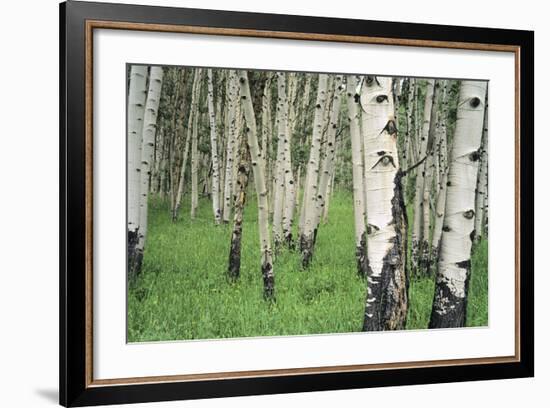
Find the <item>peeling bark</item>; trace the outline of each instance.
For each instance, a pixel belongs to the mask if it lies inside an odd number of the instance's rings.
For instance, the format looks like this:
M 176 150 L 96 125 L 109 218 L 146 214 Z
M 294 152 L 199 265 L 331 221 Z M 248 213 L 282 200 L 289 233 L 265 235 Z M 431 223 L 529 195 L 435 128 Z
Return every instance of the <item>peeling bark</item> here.
M 360 97 L 363 119 L 363 133 L 365 141 L 367 204 L 367 254 L 368 258 L 367 275 L 367 293 L 363 331 L 405 329 L 408 304 L 408 278 L 405 267 L 406 261 L 407 220 L 401 185 L 402 174 L 399 168 L 399 155 L 397 145 L 397 129 L 395 123 L 393 98 L 390 78 L 370 76 L 363 83 Z

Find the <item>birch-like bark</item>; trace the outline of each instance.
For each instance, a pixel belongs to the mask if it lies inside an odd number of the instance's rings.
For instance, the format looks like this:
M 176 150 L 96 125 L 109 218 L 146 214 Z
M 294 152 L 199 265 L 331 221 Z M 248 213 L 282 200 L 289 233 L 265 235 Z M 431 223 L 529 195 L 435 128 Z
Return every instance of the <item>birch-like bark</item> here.
M 173 206 L 172 217 L 173 222 L 177 221 L 182 200 L 185 183 L 185 175 L 191 142 L 192 136 L 194 119 L 196 115 L 196 111 L 198 103 L 196 101 L 197 95 L 196 97 L 198 81 L 196 81 L 197 71 L 195 71 L 191 92 L 191 102 L 187 124 L 187 130 L 185 139 L 182 148 L 183 150 L 180 171 L 176 193 L 175 202 Z M 182 121 L 183 119 L 183 109 L 182 111 Z
M 485 108 L 482 141 L 482 146 L 480 152 L 480 158 L 479 173 L 476 191 L 476 207 L 475 230 L 475 243 L 479 242 L 484 235 L 485 230 L 484 225 L 486 217 L 486 212 L 487 210 L 485 206 L 487 200 L 488 190 L 488 149 L 487 151 L 488 143 L 488 131 L 487 127 L 488 115 L 487 102 Z
M 248 81 L 247 72 L 243 70 L 239 72 L 239 79 L 242 105 L 246 122 L 245 131 L 249 148 L 258 204 L 258 220 L 260 244 L 261 256 L 261 266 L 264 288 L 264 297 L 269 300 L 274 299 L 275 295 L 273 266 L 271 245 L 269 233 L 269 215 L 265 177 L 262 164 L 262 154 L 259 146 L 256 125 L 256 121 L 250 94 L 250 89 Z
M 133 65 L 130 71 L 130 79 L 128 101 L 128 123 L 127 128 L 128 158 L 127 167 L 128 189 L 128 212 L 127 235 L 128 269 L 128 279 L 133 280 L 136 275 L 136 266 L 137 255 L 136 250 L 139 240 L 140 216 L 140 206 L 141 158 L 143 123 L 146 97 L 147 66 Z
M 334 165 L 332 170 L 332 172 L 331 170 L 332 175 L 329 181 L 326 194 L 325 203 L 323 210 L 322 221 L 324 224 L 328 224 L 329 216 L 330 200 L 333 193 L 334 173 Z
M 236 74 L 234 70 L 230 70 L 227 79 L 228 83 L 226 88 L 227 94 L 227 105 L 228 105 L 226 113 L 227 117 L 226 130 L 227 134 L 226 149 L 226 158 L 224 182 L 224 195 L 223 218 L 223 223 L 228 223 L 230 219 L 232 203 L 233 179 L 233 164 L 237 137 L 236 136 L 236 110 L 238 102 L 238 87 L 236 79 Z
M 448 154 L 447 149 L 447 129 L 448 107 L 448 92 L 447 94 L 448 81 L 445 82 L 442 99 L 442 112 L 440 117 L 438 130 L 439 134 L 439 153 L 440 181 L 438 185 L 434 227 L 432 235 L 431 256 L 431 263 L 437 262 L 438 257 L 444 217 L 447 189 L 447 183 L 448 165 L 447 158 Z
M 278 91 L 277 102 L 277 116 L 276 120 L 277 128 L 277 150 L 275 176 L 275 185 L 273 205 L 273 237 L 275 250 L 276 254 L 284 240 L 283 223 L 285 184 L 285 145 L 288 145 L 287 107 L 286 86 L 286 74 L 283 72 L 277 72 L 277 87 Z
M 248 147 L 244 137 L 241 142 L 239 157 L 238 175 L 236 181 L 237 186 L 234 203 L 233 229 L 232 232 L 228 268 L 228 275 L 231 280 L 236 280 L 240 277 L 241 255 L 241 247 L 243 224 L 243 216 L 247 195 L 246 193 L 249 179 L 250 165 L 250 157 Z
M 367 254 L 368 258 L 367 277 L 367 293 L 363 331 L 405 329 L 408 304 L 408 277 L 406 271 L 407 225 L 406 212 L 402 193 L 397 141 L 397 128 L 395 122 L 391 78 L 370 76 L 364 81 L 360 98 L 364 125 L 362 129 L 365 141 L 367 176 L 366 180 L 367 196 L 366 212 L 367 216 Z
M 417 275 L 421 269 L 419 264 L 421 252 L 422 235 L 423 205 L 424 175 L 424 166 L 421 165 L 417 170 L 416 175 L 414 209 L 414 216 L 413 227 L 411 235 L 411 254 L 412 258 L 411 263 L 412 274 Z M 422 127 L 419 144 L 419 159 L 421 160 L 426 156 L 427 152 L 428 143 L 434 92 L 434 80 L 427 80 Z
M 355 250 L 357 269 L 358 274 L 363 277 L 367 276 L 367 266 L 365 212 L 366 205 L 364 201 L 365 195 L 364 177 L 363 148 L 363 139 L 361 133 L 359 118 L 359 109 L 357 88 L 358 78 L 350 75 L 346 79 L 346 91 L 351 143 L 352 165 L 354 213 L 355 239 Z
M 309 265 L 313 255 L 313 249 L 316 230 L 315 229 L 315 222 L 317 214 L 316 206 L 317 202 L 316 197 L 318 183 L 320 151 L 324 120 L 325 106 L 327 98 L 327 82 L 328 76 L 325 74 L 320 74 L 319 79 L 312 134 L 310 152 L 307 168 L 306 181 L 304 188 L 304 196 L 302 200 L 302 204 L 305 208 L 303 231 L 300 237 L 300 247 L 302 254 L 302 266 L 306 269 Z
M 217 139 L 217 128 L 216 113 L 214 109 L 214 102 L 212 70 L 208 69 L 207 73 L 208 77 L 208 104 L 210 124 L 211 159 L 212 161 L 212 189 L 211 193 L 214 218 L 216 225 L 220 224 L 221 218 L 221 213 L 219 199 L 219 163 Z M 220 114 L 218 110 L 218 115 Z
M 140 219 L 139 236 L 135 251 L 136 251 L 135 263 L 133 272 L 135 276 L 139 275 L 141 270 L 144 248 L 147 235 L 148 217 L 148 209 L 149 185 L 153 155 L 153 150 L 157 124 L 157 117 L 162 85 L 163 71 L 162 67 L 155 66 L 150 68 L 149 82 L 143 122 L 141 158 L 140 183 L 140 213 L 139 215 Z
M 285 98 L 287 102 L 285 107 L 286 109 L 286 120 L 284 124 L 286 127 L 286 135 L 283 146 L 284 162 L 284 182 L 285 186 L 284 195 L 284 202 L 282 222 L 282 229 L 284 241 L 290 249 L 294 248 L 292 232 L 292 224 L 294 212 L 294 206 L 296 193 L 295 184 L 292 167 L 291 148 L 291 143 L 293 136 L 295 120 L 294 100 L 296 93 L 296 73 L 289 73 L 289 93 L 288 98 Z
M 198 105 L 200 97 L 200 86 L 202 73 L 202 69 L 198 68 L 195 68 L 194 87 L 194 92 L 192 101 L 194 116 L 193 114 L 191 146 L 191 204 L 190 215 L 191 219 L 195 219 L 198 206 L 198 170 L 199 166 L 198 141 L 198 128 L 199 116 Z
M 270 154 L 272 134 L 271 119 L 271 77 L 268 77 L 265 83 L 262 95 L 262 107 L 261 120 L 262 124 L 261 131 L 261 146 L 264 171 L 265 172 L 268 190 L 268 196 L 270 195 L 271 167 L 271 159 Z
M 430 115 L 430 121 L 428 135 L 428 143 L 426 153 L 427 157 L 424 163 L 424 181 L 422 197 L 422 237 L 419 250 L 419 262 L 418 260 L 419 273 L 430 277 L 430 240 L 431 210 L 430 205 L 432 194 L 433 181 L 435 170 L 435 147 L 437 143 L 436 137 L 438 136 L 437 129 L 438 119 L 438 107 L 441 90 L 441 81 L 436 80 L 434 84 L 434 92 Z
M 333 82 L 334 89 L 334 93 L 330 115 L 329 119 L 325 145 L 325 154 L 321 162 L 321 172 L 317 197 L 318 202 L 317 213 L 315 223 L 315 229 L 317 229 L 324 212 L 325 207 L 328 203 L 328 191 L 329 183 L 332 177 L 333 173 L 335 153 L 336 135 L 338 128 L 343 87 L 343 79 L 341 75 L 336 75 Z
M 456 125 L 449 167 L 446 205 L 433 304 L 429 328 L 463 327 L 466 322 L 466 315 L 471 264 L 471 250 L 474 232 L 475 212 L 475 193 L 479 164 L 481 141 L 483 130 L 484 111 L 487 83 L 480 81 L 463 81 L 460 86 Z

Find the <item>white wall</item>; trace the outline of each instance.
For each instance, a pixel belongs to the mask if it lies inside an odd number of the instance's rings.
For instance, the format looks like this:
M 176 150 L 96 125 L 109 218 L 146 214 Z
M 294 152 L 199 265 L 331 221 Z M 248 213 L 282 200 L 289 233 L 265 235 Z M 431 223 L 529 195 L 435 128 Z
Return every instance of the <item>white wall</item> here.
M 2 2 L 0 85 L 0 187 L 0 385 L 0 406 L 37 408 L 57 405 L 58 289 L 58 164 L 58 9 L 56 0 L 27 0 L 26 2 Z M 543 152 L 550 147 L 547 129 L 542 129 L 548 81 L 543 78 L 538 83 L 536 110 L 537 123 L 536 168 L 537 208 L 536 257 L 536 326 L 536 379 L 530 379 L 299 394 L 151 404 L 146 407 L 214 407 L 222 404 L 226 407 L 334 406 L 338 405 L 432 407 L 497 406 L 501 407 L 544 406 L 550 382 L 549 331 L 547 318 L 550 301 L 546 289 L 550 284 L 550 276 L 541 256 L 547 251 L 544 231 L 550 228 L 541 204 L 550 199 L 545 178 Z M 536 68 L 539 73 L 550 73 L 548 46 L 550 31 L 543 2 L 533 0 L 488 2 L 469 0 L 446 4 L 440 0 L 420 1 L 394 0 L 377 9 L 373 2 L 346 0 L 323 2 L 312 0 L 275 0 L 268 2 L 249 0 L 226 0 L 160 1 L 149 0 L 142 3 L 236 10 L 463 25 L 527 29 L 536 30 Z

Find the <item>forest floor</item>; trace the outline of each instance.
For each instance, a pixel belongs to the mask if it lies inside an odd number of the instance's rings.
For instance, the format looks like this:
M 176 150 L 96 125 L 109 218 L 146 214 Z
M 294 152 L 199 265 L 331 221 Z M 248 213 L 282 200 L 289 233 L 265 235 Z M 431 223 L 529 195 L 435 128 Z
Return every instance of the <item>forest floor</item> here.
M 232 224 L 214 226 L 210 200 L 200 200 L 197 218 L 191 222 L 188 212 L 189 203 L 185 202 L 178 222 L 172 224 L 168 203 L 153 199 L 149 207 L 149 228 L 142 272 L 128 294 L 128 342 L 134 342 L 289 335 L 356 332 L 362 329 L 366 281 L 357 275 L 355 258 L 352 198 L 350 193 L 336 192 L 331 199 L 328 222 L 319 228 L 313 261 L 308 270 L 302 270 L 299 253 L 284 249 L 274 262 L 276 303 L 269 303 L 263 300 L 258 241 L 257 208 L 253 197 L 245 208 L 240 279 L 235 283 L 230 283 L 226 276 Z M 467 315 L 467 326 L 487 326 L 488 320 L 487 240 L 483 240 L 474 248 Z M 413 278 L 410 283 L 409 294 L 410 300 L 407 329 L 425 329 L 428 324 L 434 292 L 433 278 Z

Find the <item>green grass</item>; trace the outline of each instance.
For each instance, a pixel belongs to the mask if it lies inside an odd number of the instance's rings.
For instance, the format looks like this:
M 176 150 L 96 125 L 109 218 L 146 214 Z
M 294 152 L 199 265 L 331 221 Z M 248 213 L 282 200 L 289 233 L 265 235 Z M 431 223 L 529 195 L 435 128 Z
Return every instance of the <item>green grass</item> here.
M 141 275 L 128 294 L 128 338 L 129 342 L 221 338 L 354 332 L 360 330 L 362 325 L 366 287 L 365 281 L 357 276 L 355 260 L 352 200 L 350 193 L 335 193 L 330 204 L 329 222 L 319 229 L 313 263 L 307 271 L 301 270 L 299 253 L 283 250 L 274 263 L 277 301 L 272 304 L 263 300 L 259 256 L 256 202 L 252 199 L 245 208 L 240 279 L 232 284 L 226 277 L 231 230 L 231 224 L 214 226 L 210 201 L 201 200 L 196 220 L 190 221 L 188 213 L 189 203 L 184 204 L 179 222 L 171 223 L 167 203 L 154 200 L 150 202 L 149 233 Z M 472 326 L 487 326 L 487 241 L 482 241 L 474 251 L 467 325 Z M 432 279 L 412 280 L 410 287 L 410 303 L 407 327 L 413 329 L 425 328 L 429 318 L 434 289 Z

